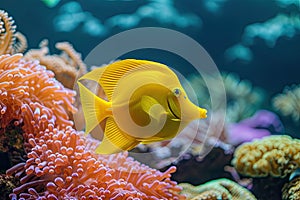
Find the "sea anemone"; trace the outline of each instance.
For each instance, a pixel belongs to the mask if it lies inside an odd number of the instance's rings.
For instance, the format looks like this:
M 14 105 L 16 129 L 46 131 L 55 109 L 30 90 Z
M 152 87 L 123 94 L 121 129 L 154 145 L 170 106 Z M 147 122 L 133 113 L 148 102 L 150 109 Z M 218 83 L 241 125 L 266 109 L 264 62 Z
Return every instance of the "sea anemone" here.
M 75 92 L 65 88 L 57 81 L 53 78 L 54 76 L 53 72 L 49 71 L 37 61 L 24 61 L 22 58 L 22 54 L 17 54 L 13 55 L 0 55 L 0 84 L 1 88 L 0 93 L 0 127 L 3 128 L 7 127 L 10 122 L 14 119 L 14 125 L 24 124 L 22 128 L 27 134 L 46 129 L 48 124 L 53 124 L 57 127 L 63 127 L 72 126 L 73 122 L 68 120 L 68 116 L 67 111 L 75 112 L 76 110 L 71 103 L 74 101 Z
M 33 146 L 32 150 L 28 155 L 28 160 L 24 163 L 20 163 L 7 171 L 7 175 L 14 175 L 20 179 L 21 185 L 13 190 L 11 198 L 19 196 L 20 198 L 31 199 L 43 198 L 50 199 L 70 199 L 74 198 L 87 199 L 185 199 L 183 195 L 178 195 L 181 189 L 176 182 L 170 180 L 170 174 L 176 171 L 176 167 L 172 167 L 163 173 L 140 163 L 127 156 L 127 152 L 113 155 L 100 155 L 94 154 L 94 150 L 96 142 L 91 139 L 84 137 L 82 132 L 78 132 L 69 126 L 64 130 L 58 130 L 49 124 L 48 129 L 35 135 L 29 134 L 29 143 Z

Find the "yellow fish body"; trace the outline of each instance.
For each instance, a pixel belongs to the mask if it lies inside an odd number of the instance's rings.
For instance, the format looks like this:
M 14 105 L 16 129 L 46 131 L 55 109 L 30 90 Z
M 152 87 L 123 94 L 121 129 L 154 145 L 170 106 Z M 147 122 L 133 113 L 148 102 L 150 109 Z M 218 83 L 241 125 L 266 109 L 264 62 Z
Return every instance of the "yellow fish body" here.
M 126 60 L 118 61 L 101 68 L 98 68 L 82 76 L 78 81 L 82 106 L 86 124 L 86 134 L 93 130 L 99 123 L 106 119 L 106 123 L 104 131 L 104 138 L 96 150 L 96 153 L 103 154 L 117 153 L 123 150 L 131 150 L 140 143 L 148 143 L 171 139 L 175 137 L 179 132 L 193 120 L 206 117 L 206 110 L 195 105 L 189 100 L 175 73 L 165 65 L 156 62 L 141 60 L 128 59 Z M 107 97 L 108 101 L 97 96 L 84 86 L 80 81 L 85 79 L 98 82 L 103 89 Z

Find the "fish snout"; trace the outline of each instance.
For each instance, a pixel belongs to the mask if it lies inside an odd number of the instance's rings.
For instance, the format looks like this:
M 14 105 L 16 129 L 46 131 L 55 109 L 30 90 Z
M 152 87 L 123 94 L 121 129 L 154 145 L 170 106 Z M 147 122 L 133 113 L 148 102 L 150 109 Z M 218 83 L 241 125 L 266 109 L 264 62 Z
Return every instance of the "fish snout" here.
M 207 110 L 199 107 L 198 108 L 200 115 L 199 119 L 200 118 L 207 118 Z
M 183 110 L 183 121 L 192 121 L 197 119 L 206 118 L 207 116 L 207 110 L 203 108 L 199 107 L 192 103 L 191 103 L 189 107 L 189 109 Z

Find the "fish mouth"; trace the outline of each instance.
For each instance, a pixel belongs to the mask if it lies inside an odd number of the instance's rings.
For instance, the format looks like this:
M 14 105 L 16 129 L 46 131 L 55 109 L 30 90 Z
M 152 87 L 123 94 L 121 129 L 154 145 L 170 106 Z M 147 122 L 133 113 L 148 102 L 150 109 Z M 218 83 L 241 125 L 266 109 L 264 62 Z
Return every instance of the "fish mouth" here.
M 169 101 L 167 98 L 167 102 L 168 108 L 172 114 L 176 119 L 180 119 L 180 117 L 176 115 L 174 111 L 172 110 L 172 106 L 171 106 Z

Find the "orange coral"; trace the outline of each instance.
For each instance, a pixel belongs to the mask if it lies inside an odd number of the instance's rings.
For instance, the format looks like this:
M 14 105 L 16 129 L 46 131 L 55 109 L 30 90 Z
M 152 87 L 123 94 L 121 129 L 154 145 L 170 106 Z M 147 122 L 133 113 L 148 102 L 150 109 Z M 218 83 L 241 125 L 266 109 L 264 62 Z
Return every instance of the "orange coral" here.
M 53 78 L 54 76 L 53 72 L 47 70 L 36 61 L 26 61 L 22 60 L 22 54 L 16 54 L 12 56 L 6 55 L 0 56 L 0 123 L 0 127 L 5 128 L 13 119 L 15 127 L 16 126 L 24 122 L 23 130 L 28 133 L 45 129 L 49 123 L 55 124 L 55 126 L 60 127 L 72 126 L 73 122 L 68 120 L 67 110 L 76 112 L 76 109 L 72 106 L 73 98 L 75 94 L 73 90 L 66 89 L 57 81 Z
M 31 59 L 39 60 L 42 65 L 46 66 L 47 69 L 53 71 L 57 80 L 61 82 L 64 86 L 68 88 L 73 89 L 76 78 L 86 73 L 86 66 L 81 59 L 81 54 L 77 53 L 71 44 L 67 42 L 56 43 L 55 47 L 63 52 L 59 55 L 49 55 L 48 40 L 43 40 L 40 44 L 40 49 L 32 49 L 27 52 L 24 57 L 27 60 L 33 60 Z

